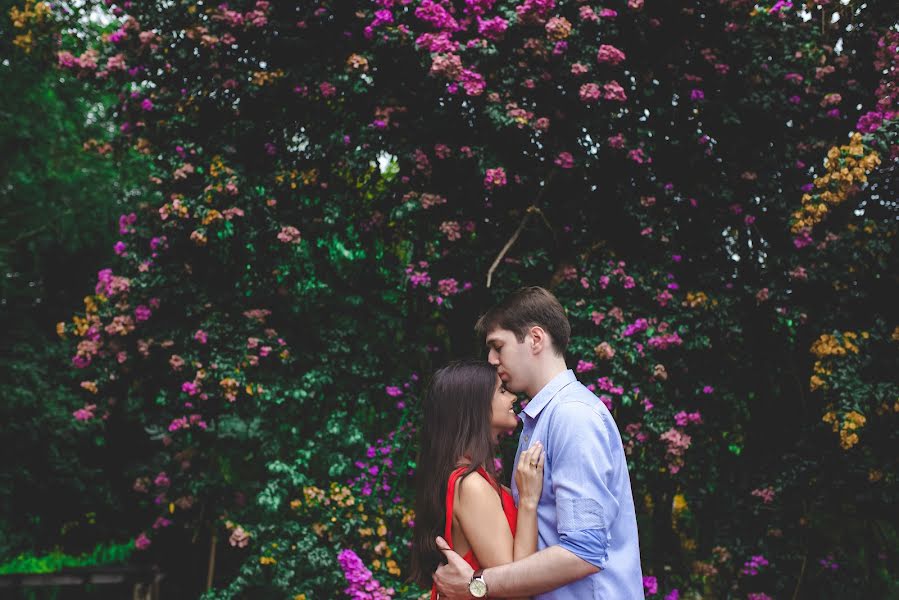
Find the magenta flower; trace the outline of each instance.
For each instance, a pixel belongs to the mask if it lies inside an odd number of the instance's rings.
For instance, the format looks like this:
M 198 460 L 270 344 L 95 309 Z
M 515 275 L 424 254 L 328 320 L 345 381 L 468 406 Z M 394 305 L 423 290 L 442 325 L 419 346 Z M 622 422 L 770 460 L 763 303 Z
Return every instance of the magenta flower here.
M 336 93 L 336 87 L 332 84 L 328 82 L 323 82 L 319 84 L 319 89 L 322 97 L 327 98 L 333 97 Z
M 461 74 L 459 80 L 468 96 L 478 96 L 482 94 L 486 86 L 486 85 L 483 75 L 469 69 L 463 69 Z
M 136 231 L 132 226 L 136 223 L 137 217 L 135 213 L 131 213 L 127 215 L 124 214 L 119 216 L 119 233 L 123 235 L 132 234 Z
M 197 330 L 194 335 L 193 338 L 201 344 L 206 344 L 208 340 L 208 334 L 202 330 Z
M 479 16 L 477 17 L 478 27 L 478 33 L 488 39 L 495 41 L 501 39 L 508 26 L 508 21 L 499 16 L 488 19 L 483 19 Z
M 769 565 L 769 562 L 765 559 L 763 555 L 752 555 L 749 560 L 745 562 L 741 571 L 743 575 L 753 576 L 757 575 L 762 567 Z
M 589 371 L 594 369 L 595 367 L 594 363 L 582 360 L 579 360 L 576 367 L 576 372 L 581 373 Z
M 690 95 L 691 101 L 701 101 L 705 99 L 704 92 L 699 89 L 692 89 Z
M 415 15 L 418 19 L 429 23 L 437 30 L 450 32 L 460 30 L 459 24 L 443 6 L 432 0 L 422 0 L 421 4 L 415 11 Z
M 648 595 L 654 595 L 658 593 L 658 586 L 656 577 L 652 576 L 643 576 L 643 585 L 645 590 Z
M 553 163 L 563 169 L 570 169 L 574 166 L 574 162 L 573 157 L 570 152 L 564 151 L 559 153 Z
M 484 185 L 486 189 L 490 190 L 507 185 L 507 178 L 505 170 L 501 167 L 491 169 L 487 169 L 484 181 Z
M 628 151 L 627 155 L 629 159 L 638 164 L 651 163 L 652 161 L 644 152 L 642 148 L 638 148 Z
M 777 13 L 783 10 L 791 9 L 793 6 L 793 4 L 787 0 L 777 0 L 777 2 L 769 9 L 768 13 L 773 14 Z
M 346 549 L 339 553 L 338 562 L 349 584 L 343 592 L 351 598 L 358 600 L 388 600 L 393 597 L 395 591 L 391 588 L 383 588 L 379 582 L 374 578 L 370 570 L 366 568 L 359 557 L 352 550 Z
M 134 540 L 135 548 L 138 550 L 145 550 L 150 547 L 151 543 L 150 539 L 143 532 Z
M 452 278 L 444 279 L 438 281 L 438 292 L 442 295 L 447 297 L 453 295 L 457 294 L 459 292 L 458 283 L 456 279 Z
M 152 314 L 150 309 L 144 305 L 140 305 L 135 308 L 135 319 L 139 322 L 148 320 Z
M 85 422 L 90 420 L 95 417 L 94 412 L 96 408 L 96 404 L 87 404 L 82 408 L 77 410 L 72 413 L 76 420 L 81 422 Z

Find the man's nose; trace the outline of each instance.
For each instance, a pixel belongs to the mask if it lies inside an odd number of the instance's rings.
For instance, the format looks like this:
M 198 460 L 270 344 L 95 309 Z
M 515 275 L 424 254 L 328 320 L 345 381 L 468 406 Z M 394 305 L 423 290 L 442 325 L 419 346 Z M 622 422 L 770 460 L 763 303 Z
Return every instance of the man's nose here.
M 488 362 L 492 365 L 497 366 L 499 365 L 498 354 L 495 350 L 491 350 L 488 352 L 488 356 L 487 358 Z

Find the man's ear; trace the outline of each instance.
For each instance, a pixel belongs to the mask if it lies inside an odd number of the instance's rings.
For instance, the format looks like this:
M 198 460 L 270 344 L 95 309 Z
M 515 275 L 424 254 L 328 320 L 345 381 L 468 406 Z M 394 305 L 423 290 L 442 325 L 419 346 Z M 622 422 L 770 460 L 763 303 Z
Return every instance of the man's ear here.
M 539 354 L 544 350 L 548 341 L 546 332 L 540 326 L 534 326 L 529 330 L 530 344 L 530 350 L 532 354 Z

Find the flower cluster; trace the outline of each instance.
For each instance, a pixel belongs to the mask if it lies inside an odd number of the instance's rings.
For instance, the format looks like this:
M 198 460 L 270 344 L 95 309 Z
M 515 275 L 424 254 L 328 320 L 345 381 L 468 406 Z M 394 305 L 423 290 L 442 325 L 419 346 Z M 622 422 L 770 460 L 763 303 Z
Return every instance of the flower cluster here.
M 761 568 L 769 565 L 769 561 L 762 555 L 753 555 L 744 564 L 741 573 L 748 576 L 755 576 L 759 574 Z
M 833 411 L 829 411 L 823 415 L 822 421 L 831 425 L 834 433 L 839 433 L 841 447 L 845 450 L 849 450 L 859 442 L 859 438 L 856 431 L 860 429 L 866 424 L 867 420 L 865 416 L 854 410 L 842 414 L 842 418 L 838 418 L 837 413 Z
M 388 600 L 394 596 L 394 590 L 390 588 L 383 588 L 364 565 L 359 557 L 352 550 L 343 549 L 338 556 L 338 561 L 349 584 L 343 593 L 355 600 Z
M 838 147 L 834 146 L 828 151 L 825 163 L 825 174 L 814 180 L 814 187 L 817 191 L 813 193 L 807 193 L 802 196 L 802 208 L 793 214 L 792 233 L 798 237 L 794 239 L 794 243 L 798 248 L 808 244 L 802 234 L 811 230 L 813 226 L 822 221 L 829 212 L 829 208 L 840 204 L 867 182 L 868 175 L 882 163 L 878 152 L 867 147 L 863 141 L 862 134 L 856 132 L 851 135 L 849 144 Z

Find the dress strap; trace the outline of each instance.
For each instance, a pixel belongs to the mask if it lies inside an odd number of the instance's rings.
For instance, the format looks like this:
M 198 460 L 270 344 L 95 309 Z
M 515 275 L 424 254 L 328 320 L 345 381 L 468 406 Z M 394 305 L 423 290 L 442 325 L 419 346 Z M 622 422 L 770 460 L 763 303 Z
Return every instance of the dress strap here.
M 444 534 L 444 538 L 451 547 L 453 547 L 452 534 L 452 526 L 453 510 L 455 486 L 458 480 L 468 467 L 464 466 L 456 469 L 452 472 L 448 480 L 446 502 L 445 529 Z

